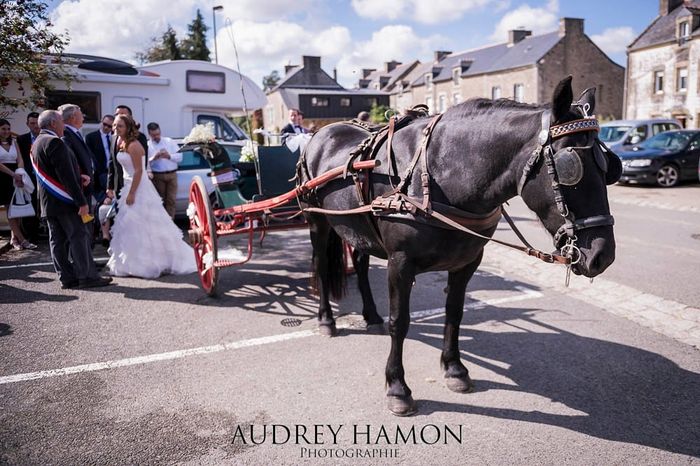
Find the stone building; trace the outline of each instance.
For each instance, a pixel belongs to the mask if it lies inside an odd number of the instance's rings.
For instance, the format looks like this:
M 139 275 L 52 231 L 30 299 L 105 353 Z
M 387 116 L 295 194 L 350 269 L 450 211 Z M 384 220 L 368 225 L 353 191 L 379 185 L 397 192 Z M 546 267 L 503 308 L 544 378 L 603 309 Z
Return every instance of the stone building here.
M 362 78 L 358 83 L 358 88 L 362 89 L 377 90 L 389 93 L 390 97 L 389 106 L 393 109 L 402 110 L 412 105 L 411 94 L 403 91 L 409 88 L 411 82 L 413 82 L 421 72 L 420 62 L 416 60 L 406 64 L 393 60 L 389 62 L 385 62 L 382 70 L 370 69 L 362 69 Z
M 627 58 L 628 72 L 626 83 L 625 117 L 629 119 L 642 119 L 659 117 L 676 119 L 685 127 L 700 128 L 700 71 L 698 66 L 700 55 L 700 1 L 659 0 L 659 16 L 629 45 Z
M 304 114 L 304 125 L 308 127 L 314 125 L 318 128 L 330 123 L 355 118 L 360 111 L 369 111 L 373 105 L 389 105 L 389 93 L 370 89 L 348 90 L 339 84 L 335 75 L 331 77 L 321 67 L 321 58 L 316 56 L 303 56 L 303 65 L 285 66 L 285 75 L 279 84 L 267 94 L 267 103 L 263 110 L 263 124 L 266 129 L 276 132 L 288 123 L 288 109 L 297 108 Z
M 589 87 L 596 87 L 596 114 L 605 119 L 620 118 L 623 110 L 624 68 L 614 62 L 592 42 L 584 32 L 584 20 L 575 18 L 561 18 L 558 31 L 535 36 L 528 30 L 510 30 L 507 42 L 462 52 L 436 51 L 432 62 L 417 65 L 409 75 L 413 78 L 407 86 L 384 89 L 391 92 L 391 101 L 404 103 L 396 106 L 399 110 L 421 103 L 427 104 L 432 112 L 441 112 L 453 105 L 473 97 L 508 98 L 523 102 L 543 104 L 550 103 L 554 88 L 561 79 L 570 74 L 574 77 L 573 85 L 576 95 Z

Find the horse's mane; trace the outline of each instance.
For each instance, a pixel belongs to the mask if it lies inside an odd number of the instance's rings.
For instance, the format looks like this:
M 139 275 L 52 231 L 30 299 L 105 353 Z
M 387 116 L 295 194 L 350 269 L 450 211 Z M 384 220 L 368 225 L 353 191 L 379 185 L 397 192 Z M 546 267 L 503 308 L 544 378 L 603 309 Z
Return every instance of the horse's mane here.
M 517 110 L 529 110 L 538 111 L 547 108 L 540 105 L 517 102 L 513 100 L 504 98 L 494 100 L 483 98 L 473 98 L 449 108 L 444 115 L 446 117 L 462 118 L 479 114 L 487 114 L 498 113 L 502 111 Z

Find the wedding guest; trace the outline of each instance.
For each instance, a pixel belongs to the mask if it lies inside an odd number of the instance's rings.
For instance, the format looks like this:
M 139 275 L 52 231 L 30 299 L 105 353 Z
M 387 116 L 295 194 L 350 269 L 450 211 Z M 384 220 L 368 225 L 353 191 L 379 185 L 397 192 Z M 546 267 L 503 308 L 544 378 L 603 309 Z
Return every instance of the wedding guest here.
M 111 157 L 110 151 L 112 135 L 112 127 L 114 120 L 113 115 L 104 115 L 101 121 L 101 125 L 99 129 L 86 135 L 85 142 L 92 153 L 95 161 L 94 194 L 95 198 L 98 203 L 102 203 L 106 195 L 108 175 L 108 168 Z
M 177 190 L 177 173 L 178 165 L 182 160 L 182 154 L 178 152 L 178 146 L 172 139 L 161 135 L 161 129 L 157 123 L 152 122 L 147 125 L 148 134 L 150 138 L 148 142 L 148 165 L 149 165 L 153 183 L 164 204 L 165 209 L 172 219 L 174 219 L 175 213 L 175 205 Z
M 94 190 L 95 158 L 80 131 L 83 125 L 84 117 L 80 107 L 74 104 L 65 104 L 58 107 L 57 111 L 61 112 L 65 128 L 63 139 L 66 144 L 76 157 L 80 168 L 81 174 L 86 175 L 90 178 L 89 184 L 83 188 L 84 194 L 90 205 Z
M 71 152 L 61 138 L 64 134 L 63 116 L 59 111 L 47 110 L 41 113 L 38 119 L 41 132 L 32 148 L 32 156 L 36 165 L 37 178 L 39 179 L 39 198 L 42 208 L 42 216 L 46 218 L 49 226 L 49 244 L 53 263 L 63 289 L 102 287 L 110 284 L 112 279 L 108 277 L 100 277 L 97 273 L 82 217 L 89 213 L 89 205 L 82 188 L 90 181 L 86 175 L 81 175 L 77 159 Z
M 289 123 L 282 128 L 281 131 L 282 134 L 303 134 L 309 132 L 302 125 L 303 116 L 299 110 L 295 108 L 289 109 Z
M 24 163 L 22 158 L 16 141 L 12 136 L 10 124 L 8 120 L 0 118 L 0 205 L 9 206 L 15 190 L 15 186 L 20 187 L 24 186 L 22 174 L 17 173 L 17 169 L 24 168 Z M 22 233 L 19 218 L 8 219 L 11 231 L 11 245 L 15 250 L 28 249 L 35 249 L 37 246 L 26 239 Z
M 31 162 L 30 155 L 31 147 L 40 131 L 38 124 L 38 119 L 39 113 L 35 112 L 30 112 L 26 118 L 26 125 L 29 131 L 17 137 L 17 144 L 20 150 L 25 169 L 35 187 L 37 183 L 36 177 Z M 23 233 L 29 240 L 34 241 L 38 240 L 41 231 L 40 214 L 38 199 L 38 190 L 35 189 L 31 194 L 32 204 L 36 213 L 35 216 L 24 217 L 20 220 Z

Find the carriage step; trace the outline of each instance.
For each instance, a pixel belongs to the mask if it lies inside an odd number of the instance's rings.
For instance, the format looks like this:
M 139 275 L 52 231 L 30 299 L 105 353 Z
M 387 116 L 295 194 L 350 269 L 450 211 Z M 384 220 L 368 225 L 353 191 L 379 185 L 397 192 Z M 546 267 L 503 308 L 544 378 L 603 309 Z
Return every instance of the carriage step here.
M 218 268 L 223 267 L 227 267 L 241 264 L 247 262 L 247 260 L 236 261 L 232 260 L 218 260 L 214 262 L 214 266 Z

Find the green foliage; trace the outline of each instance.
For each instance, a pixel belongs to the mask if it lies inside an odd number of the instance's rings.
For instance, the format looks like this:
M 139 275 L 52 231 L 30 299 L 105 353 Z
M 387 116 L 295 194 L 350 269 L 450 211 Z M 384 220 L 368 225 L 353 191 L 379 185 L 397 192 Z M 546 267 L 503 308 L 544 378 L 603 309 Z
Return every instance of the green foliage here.
M 262 79 L 263 91 L 267 92 L 273 89 L 279 82 L 281 78 L 277 70 L 273 70 L 270 74 L 263 77 Z
M 69 83 L 72 75 L 60 65 L 63 51 L 69 42 L 68 34 L 55 34 L 49 29 L 52 25 L 47 16 L 47 5 L 41 1 L 31 0 L 3 0 L 0 10 L 0 106 L 16 108 L 43 106 L 45 89 L 51 89 L 49 80 L 62 80 Z M 17 98 L 8 96 L 6 90 L 14 80 L 19 86 L 20 94 Z M 47 65 L 46 55 L 52 55 L 52 62 L 57 65 Z M 28 82 L 29 88 L 25 87 Z
M 182 59 L 180 48 L 175 32 L 169 24 L 167 29 L 159 39 L 155 37 L 152 38 L 150 47 L 145 52 L 138 52 L 135 56 L 140 63 L 147 63 L 165 60 L 178 60 Z
M 380 105 L 374 104 L 370 110 L 370 119 L 373 123 L 378 124 L 382 123 L 386 123 L 389 121 L 386 117 L 386 112 L 391 109 L 385 105 Z
M 195 19 L 189 24 L 187 37 L 181 42 L 180 47 L 182 58 L 187 59 L 210 61 L 210 52 L 206 44 L 206 32 L 208 28 L 205 23 L 202 14 L 198 8 Z

